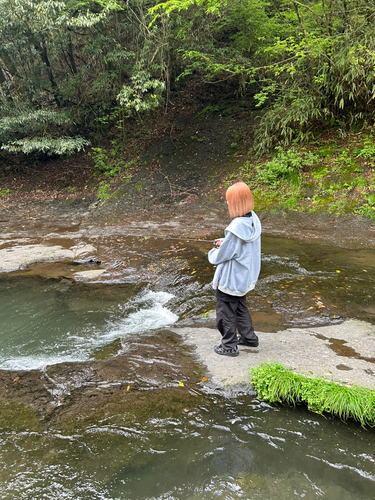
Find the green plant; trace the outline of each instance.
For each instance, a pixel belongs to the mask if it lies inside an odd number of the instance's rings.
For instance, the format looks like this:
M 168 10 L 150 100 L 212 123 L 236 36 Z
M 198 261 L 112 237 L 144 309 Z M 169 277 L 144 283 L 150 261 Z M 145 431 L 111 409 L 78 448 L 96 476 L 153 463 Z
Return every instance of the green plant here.
M 110 185 L 111 184 L 102 182 L 99 184 L 98 193 L 98 197 L 100 200 L 104 200 L 110 198 L 111 196 L 108 192 Z
M 12 153 L 19 153 L 21 152 L 25 154 L 36 153 L 44 153 L 48 155 L 71 155 L 74 153 L 84 150 L 85 146 L 89 146 L 90 142 L 82 137 L 61 137 L 55 138 L 47 135 L 40 137 L 26 138 L 8 142 L 8 143 L 2 145 L 2 149 Z
M 360 215 L 368 217 L 372 219 L 375 219 L 375 194 L 370 194 L 365 198 L 364 202 L 366 202 L 361 206 L 354 209 L 354 212 Z
M 367 179 L 364 177 L 357 177 L 356 182 L 356 186 L 360 187 L 364 187 L 367 186 Z
M 296 210 L 298 205 L 298 196 L 294 195 L 288 195 L 282 199 L 280 204 L 281 208 L 284 208 L 290 210 Z
M 371 206 L 371 205 L 366 204 L 353 210 L 355 211 L 354 212 L 359 215 L 370 218 L 370 219 L 375 220 L 375 206 Z
M 130 162 L 125 163 L 123 168 L 126 170 L 131 168 L 132 167 L 136 165 L 136 161 L 134 159 L 132 160 L 128 161 Z
M 135 185 L 135 189 L 139 192 L 141 191 L 143 187 L 142 188 L 142 183 L 139 181 L 137 181 Z
M 112 163 L 109 163 L 109 160 L 106 155 L 101 148 L 91 148 L 92 153 L 91 154 L 94 160 L 94 165 L 96 172 L 94 176 L 104 175 L 106 177 L 114 177 L 118 175 L 122 168 L 116 160 L 112 160 Z
M 0 195 L 9 195 L 10 193 L 10 189 L 4 189 L 0 191 Z
M 196 116 L 198 117 L 205 114 L 210 113 L 220 112 L 219 111 L 219 106 L 214 106 L 216 107 L 211 106 L 207 106 L 202 110 L 199 112 L 198 112 Z
M 357 166 L 357 164 L 354 159 L 350 152 L 346 150 L 345 150 L 341 152 L 341 154 L 334 160 L 334 164 L 339 168 L 335 169 L 340 172 L 343 171 L 354 171 Z
M 321 181 L 324 177 L 328 175 L 330 171 L 328 166 L 326 165 L 322 165 L 320 164 L 315 167 L 311 173 L 312 178 L 318 180 L 316 181 Z
M 124 111 L 126 118 L 134 115 L 140 118 L 141 114 L 152 111 L 161 105 L 162 101 L 162 95 L 165 90 L 165 83 L 152 77 L 150 74 L 143 70 L 138 70 L 131 76 L 131 85 L 124 85 L 117 97 L 118 102 Z
M 251 381 L 258 394 L 259 398 L 274 403 L 286 403 L 292 405 L 303 403 L 311 410 L 320 414 L 325 412 L 333 414 L 343 420 L 353 419 L 357 421 L 363 426 L 375 426 L 375 392 L 367 388 L 355 386 L 351 387 L 338 384 L 321 377 L 311 378 L 298 374 L 278 363 L 264 363 L 250 370 Z
M 107 171 L 109 168 L 105 160 L 106 160 L 105 154 L 103 152 L 102 148 L 91 148 L 92 153 L 88 153 L 93 157 L 94 161 L 94 167 L 95 167 L 97 171 L 96 176 Z
M 26 107 L 22 110 L 11 108 L 7 110 L 7 116 L 0 119 L 0 139 L 3 143 L 1 149 L 5 150 L 12 153 L 22 153 L 26 154 L 35 153 L 41 153 L 49 155 L 69 155 L 81 151 L 91 143 L 80 136 L 70 137 L 64 134 L 73 122 L 65 112 L 45 109 L 34 110 Z
M 282 180 L 287 181 L 293 186 L 298 186 L 300 183 L 300 179 L 302 170 L 307 167 L 310 167 L 320 159 L 311 152 L 304 149 L 292 147 L 285 151 L 281 146 L 275 147 L 276 153 L 271 161 L 267 162 L 258 168 L 255 180 L 258 185 L 264 184 L 272 188 L 276 188 Z
M 354 152 L 355 157 L 358 158 L 363 157 L 363 158 L 371 160 L 371 164 L 374 165 L 375 155 L 375 141 L 373 136 L 371 135 L 367 135 L 364 140 L 362 148 L 357 148 Z
M 197 141 L 201 143 L 202 142 L 204 142 L 204 138 L 200 138 L 194 135 L 192 135 L 191 138 L 192 141 Z

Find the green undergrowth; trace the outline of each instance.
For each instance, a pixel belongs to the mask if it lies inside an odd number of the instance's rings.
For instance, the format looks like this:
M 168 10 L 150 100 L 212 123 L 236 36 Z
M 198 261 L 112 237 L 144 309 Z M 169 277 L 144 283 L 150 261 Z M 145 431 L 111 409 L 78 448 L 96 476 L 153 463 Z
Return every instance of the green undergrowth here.
M 375 391 L 363 387 L 355 386 L 351 387 L 337 384 L 322 377 L 311 378 L 298 374 L 278 363 L 264 363 L 250 370 L 251 381 L 260 399 L 273 403 L 286 403 L 290 405 L 306 404 L 308 409 L 319 414 L 330 413 L 344 421 L 351 419 L 357 421 L 363 426 L 375 427 Z
M 292 146 L 288 148 L 277 147 L 271 156 L 259 158 L 250 151 L 240 167 L 235 169 L 225 181 L 228 186 L 237 178 L 249 184 L 255 196 L 257 209 L 261 211 L 277 211 L 284 210 L 315 212 L 325 211 L 336 215 L 355 214 L 375 219 L 375 136 L 368 134 L 354 134 L 343 139 L 337 138 L 326 138 L 301 146 Z
M 98 198 L 101 200 L 105 200 L 112 197 L 111 189 L 119 183 L 126 184 L 130 182 L 133 176 L 132 172 L 136 166 L 135 159 L 127 162 L 123 159 L 124 153 L 124 145 L 121 141 L 113 140 L 111 149 L 107 151 L 99 147 L 91 148 L 91 152 L 88 155 L 92 157 L 95 170 L 94 177 L 98 177 L 104 180 L 99 181 L 98 190 Z

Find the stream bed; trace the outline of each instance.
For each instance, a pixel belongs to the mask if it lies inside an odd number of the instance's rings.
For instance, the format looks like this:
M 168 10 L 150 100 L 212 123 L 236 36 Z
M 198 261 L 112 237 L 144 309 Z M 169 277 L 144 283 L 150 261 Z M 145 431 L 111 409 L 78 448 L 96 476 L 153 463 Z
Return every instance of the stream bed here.
M 367 500 L 375 498 L 375 432 L 329 417 L 317 416 L 303 408 L 276 407 L 260 402 L 248 395 L 231 395 L 211 390 L 204 385 L 205 374 L 186 364 L 185 372 L 194 372 L 194 382 L 178 383 L 178 377 L 160 389 L 149 381 L 135 390 L 130 383 L 122 395 L 113 392 L 97 406 L 88 399 L 83 411 L 69 411 L 62 398 L 47 402 L 60 412 L 57 420 L 45 421 L 43 416 L 20 403 L 3 401 L 0 414 L 0 497 L 4 499 L 68 498 L 73 499 L 292 499 Z M 81 364 L 92 371 L 91 362 L 102 357 L 110 361 L 114 353 L 132 357 L 126 349 L 126 338 L 138 341 L 140 355 L 131 359 L 138 378 L 143 376 L 142 339 L 152 331 L 161 336 L 169 326 L 214 325 L 209 313 L 216 306 L 210 284 L 214 271 L 207 261 L 208 242 L 126 236 L 100 240 L 99 252 L 105 272 L 90 282 L 71 278 L 81 267 L 72 263 L 45 263 L 21 272 L 0 275 L 0 319 L 1 329 L 0 370 L 11 372 L 15 384 L 28 371 L 51 376 L 50 365 L 61 364 L 73 372 Z M 354 317 L 375 324 L 375 299 L 374 294 L 375 250 L 350 250 L 311 244 L 264 235 L 262 242 L 262 271 L 256 290 L 249 294 L 248 301 L 256 331 L 275 331 L 293 326 L 329 325 Z M 162 348 L 149 337 L 143 361 L 173 367 L 173 350 L 183 349 L 167 339 Z M 80 399 L 80 381 L 76 378 L 74 398 Z M 42 269 L 48 269 L 53 278 L 42 277 Z M 163 358 L 162 349 L 169 350 L 170 359 Z
M 36 429 L 1 433 L 1 499 L 67 498 L 72 499 L 274 499 L 287 500 L 296 498 L 338 500 L 368 500 L 374 498 L 375 468 L 373 434 L 353 424 L 345 424 L 336 419 L 318 417 L 301 408 L 272 407 L 246 397 L 233 399 L 193 391 L 180 397 L 160 394 L 156 402 L 154 393 L 140 408 L 112 407 L 113 415 L 106 416 L 101 412 L 57 429 L 41 432 Z

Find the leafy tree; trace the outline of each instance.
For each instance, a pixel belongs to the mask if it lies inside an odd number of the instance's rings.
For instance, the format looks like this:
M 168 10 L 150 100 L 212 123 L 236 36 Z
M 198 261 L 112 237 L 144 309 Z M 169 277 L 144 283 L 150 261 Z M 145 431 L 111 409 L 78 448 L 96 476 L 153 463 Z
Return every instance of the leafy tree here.
M 256 135 L 258 150 L 270 149 L 279 139 L 288 145 L 293 139 L 302 140 L 309 137 L 317 127 L 337 125 L 344 131 L 351 124 L 373 119 L 375 108 L 375 75 L 373 70 L 375 62 L 375 39 L 373 33 L 373 19 L 375 15 L 375 5 L 367 0 L 331 0 L 324 2 L 290 0 L 285 2 L 282 14 L 283 18 L 290 21 L 295 27 L 294 33 L 285 38 L 277 38 L 271 47 L 264 48 L 263 53 L 269 55 L 269 65 L 261 68 L 260 74 L 266 84 L 259 96 L 259 103 L 268 102 L 273 106 L 264 116 Z
M 120 90 L 130 84 L 133 72 L 142 69 L 142 60 L 150 60 L 145 50 L 147 40 L 155 37 L 148 28 L 146 19 L 147 7 L 135 0 L 122 6 L 111 0 L 93 2 L 65 0 L 0 0 L 0 141 L 2 148 L 12 152 L 41 152 L 51 154 L 67 154 L 81 149 L 90 142 L 79 134 L 99 131 L 105 121 L 103 117 L 110 116 Z M 152 60 L 154 66 L 158 60 L 156 53 Z
M 261 152 L 274 147 L 279 142 L 287 144 L 309 138 L 318 127 L 339 126 L 344 131 L 350 124 L 373 120 L 375 108 L 375 37 L 373 33 L 375 6 L 371 0 L 171 0 L 160 3 L 148 0 L 0 0 L 0 146 L 12 152 L 43 152 L 49 154 L 65 154 L 80 150 L 87 144 L 91 134 L 98 134 L 115 120 L 137 117 L 163 104 L 167 107 L 173 82 L 194 73 L 211 82 L 230 80 L 237 83 L 239 93 L 252 89 L 257 106 L 265 109 L 255 135 L 257 151 Z
M 184 74 L 200 71 L 210 80 L 236 78 L 243 90 L 249 84 L 257 85 L 259 89 L 255 96 L 258 106 L 266 109 L 256 133 L 256 148 L 261 152 L 271 148 L 280 141 L 286 144 L 308 138 L 317 127 L 339 125 L 342 129 L 351 124 L 373 119 L 375 90 L 375 38 L 373 32 L 373 21 L 375 14 L 375 4 L 369 0 L 283 0 L 258 1 L 253 0 L 169 0 L 154 7 L 153 12 L 157 13 L 162 9 L 170 16 L 182 15 L 187 12 L 194 16 L 194 22 L 185 24 L 181 31 L 181 48 L 184 57 L 188 62 Z

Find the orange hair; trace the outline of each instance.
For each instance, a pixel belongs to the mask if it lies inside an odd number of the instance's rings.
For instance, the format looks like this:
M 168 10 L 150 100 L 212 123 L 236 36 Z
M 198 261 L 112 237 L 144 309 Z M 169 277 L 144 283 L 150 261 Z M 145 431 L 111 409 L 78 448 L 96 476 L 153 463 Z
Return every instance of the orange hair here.
M 241 182 L 237 182 L 228 188 L 226 192 L 226 199 L 228 203 L 228 207 L 231 218 L 239 217 L 243 216 L 254 209 L 254 203 L 253 196 L 249 188 L 245 183 Z

